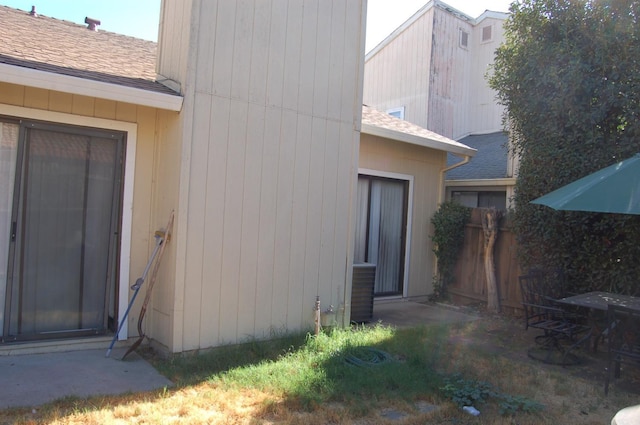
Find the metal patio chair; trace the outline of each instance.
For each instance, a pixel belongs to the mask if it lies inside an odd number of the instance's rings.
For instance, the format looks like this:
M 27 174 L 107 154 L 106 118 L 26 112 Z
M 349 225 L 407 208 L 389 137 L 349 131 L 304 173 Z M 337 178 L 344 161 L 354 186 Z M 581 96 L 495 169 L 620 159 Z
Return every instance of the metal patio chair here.
M 607 312 L 608 326 L 608 362 L 605 381 L 605 394 L 608 394 L 609 387 L 612 375 L 615 379 L 620 378 L 622 364 L 636 367 L 640 367 L 640 311 L 632 308 L 609 304 Z
M 571 352 L 590 338 L 591 334 L 591 327 L 585 324 L 586 319 L 574 311 L 568 311 L 555 301 L 554 294 L 550 291 L 548 280 L 543 273 L 536 272 L 520 276 L 519 279 L 525 316 L 525 330 L 532 328 L 542 330 L 544 334 L 536 336 L 537 347 L 530 349 L 527 354 L 532 358 L 548 363 L 567 365 L 578 363 L 578 358 Z

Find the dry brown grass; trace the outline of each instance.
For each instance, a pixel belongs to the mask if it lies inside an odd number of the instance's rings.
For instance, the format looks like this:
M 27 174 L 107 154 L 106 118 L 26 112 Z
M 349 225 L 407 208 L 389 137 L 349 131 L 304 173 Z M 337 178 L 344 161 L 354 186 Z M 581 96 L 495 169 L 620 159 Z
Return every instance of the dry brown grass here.
M 479 417 L 469 416 L 451 402 L 436 394 L 425 394 L 416 400 L 379 399 L 372 410 L 364 409 L 356 403 L 347 401 L 333 401 L 304 408 L 286 394 L 264 392 L 250 388 L 233 389 L 208 381 L 173 389 L 148 393 L 111 397 L 61 400 L 36 409 L 13 409 L 0 412 L 0 423 L 101 424 L 331 424 L 361 425 L 378 424 L 414 425 L 423 424 L 517 424 L 521 425 L 568 424 L 608 424 L 616 411 L 628 405 L 636 404 L 638 399 L 637 383 L 615 383 L 608 398 L 603 395 L 602 353 L 587 356 L 584 366 L 565 367 L 541 364 L 528 358 L 525 350 L 532 342 L 534 333 L 525 333 L 519 323 L 508 319 L 487 316 L 481 320 L 463 325 L 452 326 L 444 344 L 434 348 L 443 353 L 435 366 L 443 373 L 461 373 L 466 377 L 488 381 L 503 394 L 519 395 L 543 404 L 545 409 L 535 414 L 518 413 L 515 417 L 500 416 L 496 403 L 477 406 L 482 413 Z M 435 411 L 423 413 L 416 407 L 418 402 L 439 406 Z M 403 415 L 400 419 L 388 419 L 383 415 L 390 409 Z

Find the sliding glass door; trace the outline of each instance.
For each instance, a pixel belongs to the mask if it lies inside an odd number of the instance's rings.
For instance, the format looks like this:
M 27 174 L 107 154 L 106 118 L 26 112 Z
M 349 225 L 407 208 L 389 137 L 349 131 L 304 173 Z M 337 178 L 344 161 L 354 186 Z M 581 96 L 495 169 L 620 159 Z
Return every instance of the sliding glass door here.
M 15 176 L 12 188 L 4 189 L 3 197 L 10 198 L 11 214 L 8 238 L 8 248 L 5 255 L 7 267 L 5 290 L 3 341 L 10 341 L 105 333 L 109 322 L 109 300 L 114 298 L 118 246 L 124 143 L 124 135 L 88 129 L 29 123 L 23 123 L 20 128 L 15 158 Z
M 403 294 L 405 247 L 407 220 L 408 181 L 364 175 L 360 175 L 358 179 L 356 229 L 354 262 L 364 262 L 376 264 L 375 295 L 399 295 Z

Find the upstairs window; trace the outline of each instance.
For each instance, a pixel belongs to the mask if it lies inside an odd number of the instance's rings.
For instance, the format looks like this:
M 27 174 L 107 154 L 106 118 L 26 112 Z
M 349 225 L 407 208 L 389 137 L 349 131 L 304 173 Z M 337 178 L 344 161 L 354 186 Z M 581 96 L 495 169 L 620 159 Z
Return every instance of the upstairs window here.
M 465 50 L 468 46 L 469 38 L 469 33 L 462 29 L 460 29 L 460 34 L 459 43 L 460 47 L 465 48 Z
M 492 26 L 490 25 L 482 28 L 482 42 L 487 42 L 492 40 Z
M 405 111 L 405 107 L 403 106 L 401 107 L 391 108 L 386 111 L 388 114 L 397 118 L 404 120 Z

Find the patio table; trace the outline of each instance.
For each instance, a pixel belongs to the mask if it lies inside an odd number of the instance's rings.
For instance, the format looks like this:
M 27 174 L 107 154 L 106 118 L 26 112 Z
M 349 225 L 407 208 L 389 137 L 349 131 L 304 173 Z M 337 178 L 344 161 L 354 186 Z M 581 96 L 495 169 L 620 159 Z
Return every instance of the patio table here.
M 582 307 L 597 310 L 606 311 L 609 304 L 631 308 L 640 311 L 640 297 L 616 294 L 605 292 L 596 291 L 562 298 L 556 301 L 564 304 Z
M 597 311 L 602 312 L 605 316 L 609 304 L 626 307 L 640 312 L 640 297 L 597 291 L 575 295 L 555 300 L 559 303 L 567 305 L 586 308 L 592 311 Z M 595 352 L 597 348 L 598 341 L 607 331 L 608 326 L 598 326 L 596 318 L 590 313 L 589 318 L 591 323 L 591 327 L 596 331 L 597 335 L 593 341 L 592 347 Z

